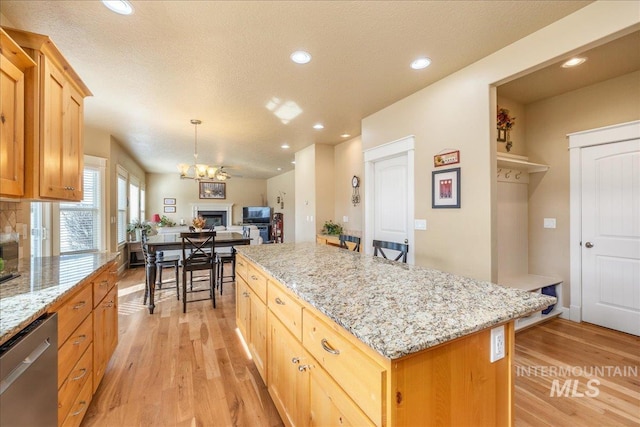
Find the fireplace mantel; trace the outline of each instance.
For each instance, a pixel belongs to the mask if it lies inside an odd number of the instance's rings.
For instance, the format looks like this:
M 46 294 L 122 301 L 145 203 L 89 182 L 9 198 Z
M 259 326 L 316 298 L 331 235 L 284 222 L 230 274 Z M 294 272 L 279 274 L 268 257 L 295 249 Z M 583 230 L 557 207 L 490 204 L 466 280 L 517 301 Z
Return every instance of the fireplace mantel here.
M 227 211 L 227 223 L 232 224 L 233 217 L 232 216 L 232 211 L 233 203 L 222 203 L 208 202 L 206 203 L 194 203 L 190 204 L 193 218 L 197 217 L 199 211 Z

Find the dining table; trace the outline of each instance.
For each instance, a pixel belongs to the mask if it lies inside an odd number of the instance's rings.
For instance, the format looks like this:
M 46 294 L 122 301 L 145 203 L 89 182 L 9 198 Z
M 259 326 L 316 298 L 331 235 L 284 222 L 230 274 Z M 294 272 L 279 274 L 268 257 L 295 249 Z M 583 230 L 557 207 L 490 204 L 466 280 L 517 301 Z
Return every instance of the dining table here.
M 159 234 L 147 237 L 146 245 L 148 256 L 147 255 L 146 271 L 149 295 L 148 304 L 149 313 L 153 314 L 155 308 L 154 299 L 156 281 L 157 265 L 156 267 L 157 251 L 182 250 L 182 240 L 179 233 L 170 233 L 166 234 Z M 234 246 L 246 245 L 250 244 L 251 238 L 238 232 L 221 231 L 216 233 L 215 240 L 215 247 L 231 247 L 234 254 L 235 252 Z M 193 245 L 186 245 L 189 247 Z

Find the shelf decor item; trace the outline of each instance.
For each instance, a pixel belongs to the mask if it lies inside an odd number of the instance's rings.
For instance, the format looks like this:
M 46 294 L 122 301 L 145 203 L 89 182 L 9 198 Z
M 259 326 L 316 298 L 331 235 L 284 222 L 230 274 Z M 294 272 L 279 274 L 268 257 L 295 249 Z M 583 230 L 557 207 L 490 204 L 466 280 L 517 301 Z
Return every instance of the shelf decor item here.
M 498 142 L 506 142 L 506 149 L 508 153 L 512 146 L 512 142 L 510 139 L 510 130 L 515 126 L 515 122 L 516 118 L 509 115 L 509 110 L 498 106 L 497 121 L 498 136 L 497 139 Z
M 339 235 L 343 233 L 343 229 L 341 225 L 334 223 L 330 220 L 329 220 L 324 223 L 322 230 L 322 234 L 329 235 Z
M 200 232 L 205 227 L 206 223 L 205 219 L 201 216 L 198 216 L 192 220 L 192 224 L 197 232 Z
M 452 168 L 452 169 L 433 171 L 432 174 L 432 208 L 460 208 L 460 190 L 461 186 L 460 181 L 460 168 Z

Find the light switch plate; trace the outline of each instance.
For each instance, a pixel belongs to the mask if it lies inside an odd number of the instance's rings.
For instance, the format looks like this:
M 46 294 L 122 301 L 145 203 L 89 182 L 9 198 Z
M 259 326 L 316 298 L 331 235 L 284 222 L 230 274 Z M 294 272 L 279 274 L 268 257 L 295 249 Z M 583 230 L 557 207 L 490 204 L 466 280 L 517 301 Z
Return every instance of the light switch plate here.
M 543 226 L 544 228 L 555 229 L 556 227 L 556 218 L 544 218 Z
M 426 219 L 415 219 L 414 222 L 414 228 L 417 230 L 426 230 L 427 228 L 427 224 Z
M 344 223 L 348 223 L 349 219 L 348 216 L 343 216 L 343 221 Z

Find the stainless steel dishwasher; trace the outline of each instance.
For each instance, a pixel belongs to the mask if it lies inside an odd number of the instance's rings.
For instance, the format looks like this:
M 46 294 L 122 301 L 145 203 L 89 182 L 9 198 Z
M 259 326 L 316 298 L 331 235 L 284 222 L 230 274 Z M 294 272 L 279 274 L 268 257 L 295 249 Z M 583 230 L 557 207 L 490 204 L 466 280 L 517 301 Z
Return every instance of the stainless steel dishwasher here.
M 57 426 L 57 315 L 53 314 L 38 319 L 32 323 L 0 347 L 0 426 L 5 427 L 21 426 L 38 427 Z

